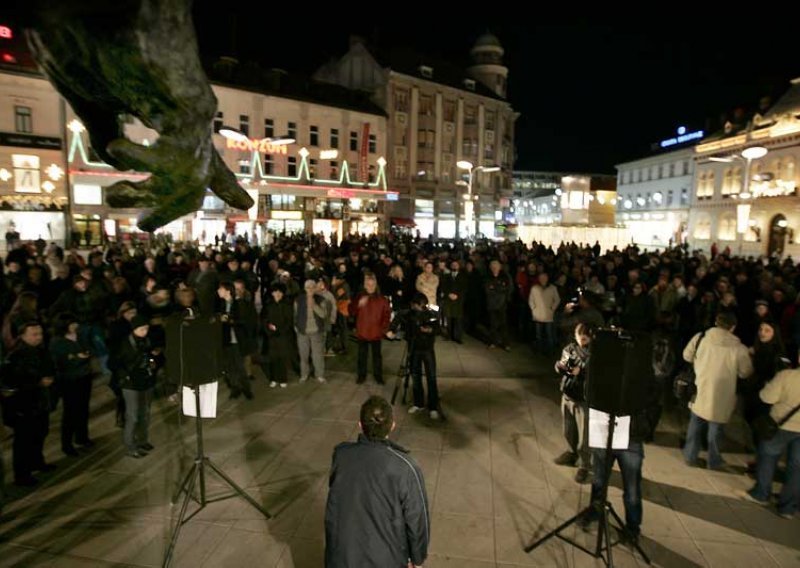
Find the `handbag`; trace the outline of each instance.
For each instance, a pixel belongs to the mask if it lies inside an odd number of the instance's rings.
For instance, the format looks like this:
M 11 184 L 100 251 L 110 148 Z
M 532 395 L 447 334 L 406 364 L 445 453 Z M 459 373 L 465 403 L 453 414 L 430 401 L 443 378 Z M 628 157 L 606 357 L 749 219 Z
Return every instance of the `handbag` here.
M 696 380 L 696 374 L 694 368 L 694 360 L 692 363 L 684 367 L 676 376 L 673 385 L 673 391 L 674 395 L 679 401 L 686 402 L 693 400 L 697 393 Z M 700 345 L 707 331 L 703 331 L 700 336 L 696 345 L 694 359 L 696 356 Z
M 789 420 L 800 409 L 800 405 L 796 405 L 784 418 L 777 422 L 767 413 L 758 416 L 754 419 L 752 427 L 759 440 L 770 440 L 776 436 L 781 426 Z

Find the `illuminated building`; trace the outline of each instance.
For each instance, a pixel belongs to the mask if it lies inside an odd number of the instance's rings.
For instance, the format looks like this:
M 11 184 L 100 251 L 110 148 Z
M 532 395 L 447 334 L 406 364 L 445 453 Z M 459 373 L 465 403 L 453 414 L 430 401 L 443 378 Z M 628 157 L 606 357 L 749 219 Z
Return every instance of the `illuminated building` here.
M 506 100 L 506 84 L 508 69 L 503 63 L 504 50 L 495 36 L 487 34 L 479 38 L 471 51 L 472 65 L 466 69 L 455 67 L 450 62 L 436 61 L 423 55 L 398 49 L 385 54 L 378 49 L 369 49 L 360 38 L 351 38 L 349 51 L 340 58 L 320 68 L 314 76 L 318 80 L 372 93 L 374 101 L 388 114 L 387 141 L 388 178 L 392 187 L 399 190 L 399 200 L 390 207 L 394 224 L 414 226 L 424 236 L 432 234 L 444 239 L 471 234 L 466 221 L 469 217 L 465 200 L 465 172 L 457 167 L 458 162 L 470 162 L 477 172 L 472 185 L 472 207 L 479 232 L 489 236 L 502 235 L 502 223 L 496 223 L 496 216 L 508 211 L 511 194 L 511 173 L 514 157 L 514 123 L 518 115 Z M 499 165 L 502 171 L 495 173 L 477 170 Z
M 691 210 L 689 218 L 689 241 L 692 247 L 707 250 L 715 243 L 721 252 L 728 246 L 734 254 L 755 255 L 790 254 L 796 258 L 800 252 L 800 247 L 796 243 L 795 232 L 800 226 L 800 200 L 797 195 L 798 163 L 800 159 L 800 77 L 791 81 L 789 90 L 774 104 L 746 120 L 726 123 L 723 129 L 696 146 L 694 155 L 695 171 Z
M 690 200 L 694 169 L 692 145 L 696 139 L 688 136 L 682 148 L 666 151 L 679 145 L 673 143 L 686 134 L 677 134 L 655 145 L 656 152 L 649 156 L 617 165 L 617 222 L 629 227 L 633 242 L 642 248 L 661 249 L 684 242 L 687 234 Z M 686 130 L 679 127 L 678 132 Z

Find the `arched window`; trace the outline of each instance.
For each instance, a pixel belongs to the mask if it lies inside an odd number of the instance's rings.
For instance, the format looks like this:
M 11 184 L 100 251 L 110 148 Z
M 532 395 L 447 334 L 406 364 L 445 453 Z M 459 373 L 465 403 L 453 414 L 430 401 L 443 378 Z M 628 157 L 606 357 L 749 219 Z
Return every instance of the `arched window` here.
M 694 227 L 693 238 L 698 239 L 707 240 L 711 238 L 711 221 L 710 216 L 706 213 L 698 214 L 698 217 Z
M 739 194 L 742 189 L 743 176 L 741 167 L 738 166 L 733 168 L 731 184 L 730 189 L 730 194 Z
M 795 167 L 795 159 L 792 157 L 786 157 L 784 160 L 782 170 L 782 175 L 780 179 L 789 182 L 795 181 L 796 170 Z
M 718 218 L 717 237 L 720 241 L 736 241 L 736 218 L 729 214 L 723 214 Z
M 724 198 L 730 195 L 733 182 L 733 168 L 728 167 L 724 171 L 723 176 L 723 180 L 721 190 L 721 194 Z

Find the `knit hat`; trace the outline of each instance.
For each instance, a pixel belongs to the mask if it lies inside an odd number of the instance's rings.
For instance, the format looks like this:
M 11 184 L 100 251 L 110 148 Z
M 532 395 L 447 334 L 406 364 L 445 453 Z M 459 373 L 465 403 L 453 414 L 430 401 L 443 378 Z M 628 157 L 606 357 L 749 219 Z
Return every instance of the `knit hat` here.
M 136 315 L 131 321 L 131 328 L 134 330 L 141 327 L 149 326 L 149 320 L 142 315 Z

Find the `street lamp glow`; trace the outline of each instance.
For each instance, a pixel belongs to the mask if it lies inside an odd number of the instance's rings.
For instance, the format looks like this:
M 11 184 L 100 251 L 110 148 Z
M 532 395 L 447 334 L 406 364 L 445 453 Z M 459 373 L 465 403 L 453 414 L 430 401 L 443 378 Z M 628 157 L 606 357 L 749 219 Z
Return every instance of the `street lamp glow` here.
M 248 142 L 249 138 L 245 134 L 239 130 L 228 126 L 224 126 L 219 129 L 218 133 L 224 137 L 235 141 L 244 142 Z
M 760 146 L 754 146 L 744 149 L 741 153 L 742 157 L 748 160 L 758 159 L 764 157 L 768 152 L 767 148 Z
M 292 137 L 286 136 L 285 137 L 271 138 L 267 138 L 263 139 L 270 145 L 277 146 L 290 145 L 296 143 L 296 139 Z
M 502 169 L 498 166 L 479 166 L 479 169 L 485 173 L 489 173 L 496 172 L 500 171 Z
M 473 165 L 471 162 L 464 160 L 460 160 L 456 164 L 459 169 L 468 170 L 469 170 L 473 169 Z

